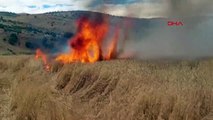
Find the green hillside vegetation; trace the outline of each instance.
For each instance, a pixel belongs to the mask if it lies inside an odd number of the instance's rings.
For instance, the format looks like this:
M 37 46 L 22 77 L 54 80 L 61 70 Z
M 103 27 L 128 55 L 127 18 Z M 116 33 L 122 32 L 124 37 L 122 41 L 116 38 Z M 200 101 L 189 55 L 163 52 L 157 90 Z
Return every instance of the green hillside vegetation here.
M 34 49 L 39 47 L 47 49 L 49 48 L 45 46 L 42 45 L 42 39 L 46 39 L 53 42 L 50 44 L 55 44 L 62 39 L 70 39 L 68 38 L 67 37 L 67 33 L 72 35 L 75 33 L 73 33 L 75 29 L 72 24 L 74 22 L 66 19 L 51 15 L 52 14 L 46 15 L 39 14 L 37 15 L 21 14 L 17 14 L 4 12 L 0 12 L 0 46 L 5 46 L 1 48 L 0 54 L 18 54 L 26 52 L 29 53 L 33 53 Z
M 33 53 L 34 49 L 39 47 L 47 51 L 51 51 L 53 46 L 57 50 L 58 45 L 62 43 L 66 43 L 66 40 L 73 36 L 76 31 L 76 20 L 83 16 L 95 16 L 101 18 L 102 15 L 108 16 L 110 21 L 109 20 L 110 27 L 114 27 L 118 25 L 123 29 L 121 30 L 126 30 L 126 25 L 123 25 L 127 19 L 134 23 L 136 28 L 132 29 L 130 35 L 132 35 L 130 39 L 138 38 L 142 39 L 141 32 L 144 33 L 143 37 L 152 24 L 150 24 L 151 21 L 155 22 L 161 19 L 152 19 L 154 20 L 145 19 L 131 18 L 115 16 L 94 12 L 83 11 L 70 11 L 66 12 L 54 12 L 42 14 L 36 14 L 32 15 L 28 14 L 17 14 L 4 12 L 0 12 L 0 46 L 5 46 L 1 48 L 0 54 L 10 54 L 12 50 L 15 54 L 19 54 L 27 51 Z M 11 34 L 13 37 L 15 33 L 19 41 L 11 41 Z M 43 44 L 45 39 L 50 45 Z M 10 49 L 10 51 L 7 50 Z

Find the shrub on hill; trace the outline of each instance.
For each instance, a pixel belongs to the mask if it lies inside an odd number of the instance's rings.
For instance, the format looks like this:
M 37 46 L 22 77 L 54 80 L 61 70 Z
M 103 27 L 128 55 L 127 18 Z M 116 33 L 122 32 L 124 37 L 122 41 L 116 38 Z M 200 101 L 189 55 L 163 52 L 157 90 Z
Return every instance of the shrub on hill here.
M 15 45 L 18 43 L 18 36 L 16 34 L 12 33 L 9 38 L 8 42 L 10 43 L 8 44 Z
M 63 36 L 65 38 L 71 38 L 74 34 L 70 32 L 65 32 Z
M 28 42 L 25 43 L 25 47 L 29 49 L 35 49 L 39 47 L 36 43 L 33 43 L 28 41 Z
M 44 48 L 49 49 L 53 49 L 54 47 L 54 43 L 52 42 L 48 39 L 47 38 L 43 38 L 42 40 L 42 44 Z

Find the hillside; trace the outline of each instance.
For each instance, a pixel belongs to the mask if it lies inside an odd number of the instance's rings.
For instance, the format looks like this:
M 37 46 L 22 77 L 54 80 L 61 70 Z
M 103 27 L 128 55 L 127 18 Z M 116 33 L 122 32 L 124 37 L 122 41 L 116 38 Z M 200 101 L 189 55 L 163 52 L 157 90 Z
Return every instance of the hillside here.
M 67 41 L 75 35 L 76 35 L 76 21 L 83 16 L 87 16 L 101 18 L 101 16 L 106 16 L 109 20 L 110 34 L 113 32 L 114 27 L 120 27 L 120 32 L 119 41 L 128 41 L 127 46 L 122 43 L 117 46 L 123 46 L 127 53 L 132 50 L 143 54 L 143 58 L 162 57 L 182 57 L 191 58 L 208 57 L 213 55 L 209 51 L 213 49 L 212 46 L 212 42 L 213 34 L 211 34 L 213 19 L 213 17 L 204 17 L 200 16 L 181 18 L 155 18 L 151 19 L 135 18 L 113 16 L 101 13 L 86 11 L 69 11 L 67 12 L 54 12 L 42 14 L 17 14 L 4 12 L 0 12 L 0 55 L 23 54 L 33 54 L 36 48 L 40 48 L 47 53 L 56 54 L 62 52 L 67 46 Z M 184 26 L 178 27 L 168 27 L 167 22 L 171 20 L 177 21 L 175 20 L 184 22 Z M 108 37 L 111 35 L 106 36 Z
M 94 15 L 99 16 L 103 15 L 101 13 L 97 13 L 82 11 L 73 11 L 71 12 L 55 12 L 43 14 L 37 14 L 33 15 L 27 14 L 17 14 L 4 12 L 0 12 L 0 54 L 12 54 L 27 53 L 31 53 L 37 48 L 42 48 L 48 51 L 52 51 L 56 49 L 62 45 L 64 45 L 68 39 L 74 35 L 75 33 L 76 28 L 75 24 L 76 20 L 80 18 L 81 16 L 90 15 Z M 123 18 L 115 17 L 107 15 L 108 16 L 109 16 L 112 21 L 112 25 L 118 23 L 119 23 L 120 19 L 125 19 Z M 58 46 L 55 45 L 60 45 Z
M 1 33 L 0 42 L 2 47 L 1 48 L 1 54 L 6 54 L 9 52 L 10 55 L 11 51 L 15 52 L 13 53 L 26 52 L 27 51 L 31 52 L 35 49 L 43 46 L 47 49 L 49 49 L 53 48 L 57 41 L 61 40 L 62 39 L 67 39 L 72 35 L 74 30 L 73 25 L 73 21 L 71 20 L 66 19 L 62 17 L 58 17 L 50 14 L 40 14 L 36 15 L 22 14 L 4 13 L 0 13 L 1 18 L 0 21 L 0 29 Z M 10 36 L 14 33 L 17 39 L 13 39 L 15 38 Z
M 213 119 L 213 82 L 212 78 L 213 72 L 213 60 L 211 59 L 192 61 L 155 61 L 126 60 L 124 59 L 98 62 L 93 64 L 84 64 L 76 63 L 64 65 L 57 63 L 54 64 L 50 72 L 44 71 L 41 61 L 35 61 L 33 56 L 1 56 L 0 59 L 0 111 L 0 119 L 11 120 L 15 119 L 18 120 L 72 120 L 125 120 L 169 120 L 209 120 Z

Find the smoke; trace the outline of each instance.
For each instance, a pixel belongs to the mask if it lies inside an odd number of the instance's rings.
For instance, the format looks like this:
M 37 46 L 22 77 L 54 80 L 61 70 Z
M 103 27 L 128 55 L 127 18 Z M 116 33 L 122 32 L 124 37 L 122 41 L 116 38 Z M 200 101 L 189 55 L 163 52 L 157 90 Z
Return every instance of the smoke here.
M 163 0 L 165 5 L 166 3 L 168 7 L 166 11 L 167 11 L 167 15 L 170 16 L 187 16 L 185 17 L 191 16 L 206 15 L 211 13 L 213 9 L 212 10 L 213 1 L 211 0 Z
M 206 57 L 213 57 L 213 35 L 211 32 L 213 29 L 213 17 L 209 15 L 213 12 L 212 6 L 213 2 L 212 0 L 163 0 L 158 3 L 165 7 L 160 8 L 162 13 L 161 13 L 166 18 L 159 19 L 158 22 L 153 19 L 149 19 L 151 23 L 145 33 L 142 26 L 138 29 L 141 35 L 136 37 L 135 36 L 136 27 L 143 24 L 137 23 L 133 23 L 136 25 L 131 28 L 133 30 L 129 32 L 130 36 L 126 44 L 122 55 L 120 56 L 123 57 L 130 56 L 144 59 L 157 58 L 169 58 L 188 59 L 192 59 Z M 170 27 L 166 25 L 168 21 L 179 21 L 183 22 L 184 26 L 174 26 Z M 139 9 L 135 8 L 128 11 L 139 11 Z M 144 11 L 141 8 L 140 11 Z
M 191 58 L 212 57 L 213 55 L 213 35 L 211 32 L 213 29 L 213 16 L 211 16 L 213 12 L 213 0 L 160 0 L 156 1 L 152 0 L 149 0 L 149 2 L 135 2 L 130 4 L 120 5 L 122 4 L 115 5 L 106 3 L 103 1 L 101 5 L 94 7 L 94 9 L 89 8 L 90 10 L 94 10 L 100 12 L 106 13 L 115 14 L 119 13 L 126 16 L 123 23 L 118 23 L 123 20 L 118 20 L 114 19 L 109 21 L 117 21 L 117 25 L 121 27 L 121 34 L 119 45 L 118 51 L 119 57 L 131 57 L 143 59 L 158 58 L 182 58 L 187 59 Z M 98 21 L 100 22 L 108 18 L 105 16 L 88 15 L 89 18 L 94 18 L 94 21 Z M 167 23 L 169 21 L 178 21 L 182 22 L 185 26 L 168 26 Z M 133 16 L 136 17 L 150 17 L 153 19 L 138 19 L 128 18 Z M 114 26 L 111 26 L 110 30 L 113 34 L 115 28 Z M 94 0 L 90 0 L 87 4 L 91 7 L 90 3 L 94 3 Z M 158 19 L 154 19 L 151 17 L 157 17 L 162 17 Z

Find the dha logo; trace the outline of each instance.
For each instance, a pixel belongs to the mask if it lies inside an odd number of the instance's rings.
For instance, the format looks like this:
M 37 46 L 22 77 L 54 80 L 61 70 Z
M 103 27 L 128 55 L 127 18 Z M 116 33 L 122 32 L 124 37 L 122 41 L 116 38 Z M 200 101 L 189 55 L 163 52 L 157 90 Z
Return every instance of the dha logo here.
M 183 22 L 179 21 L 168 21 L 168 26 L 183 26 Z

